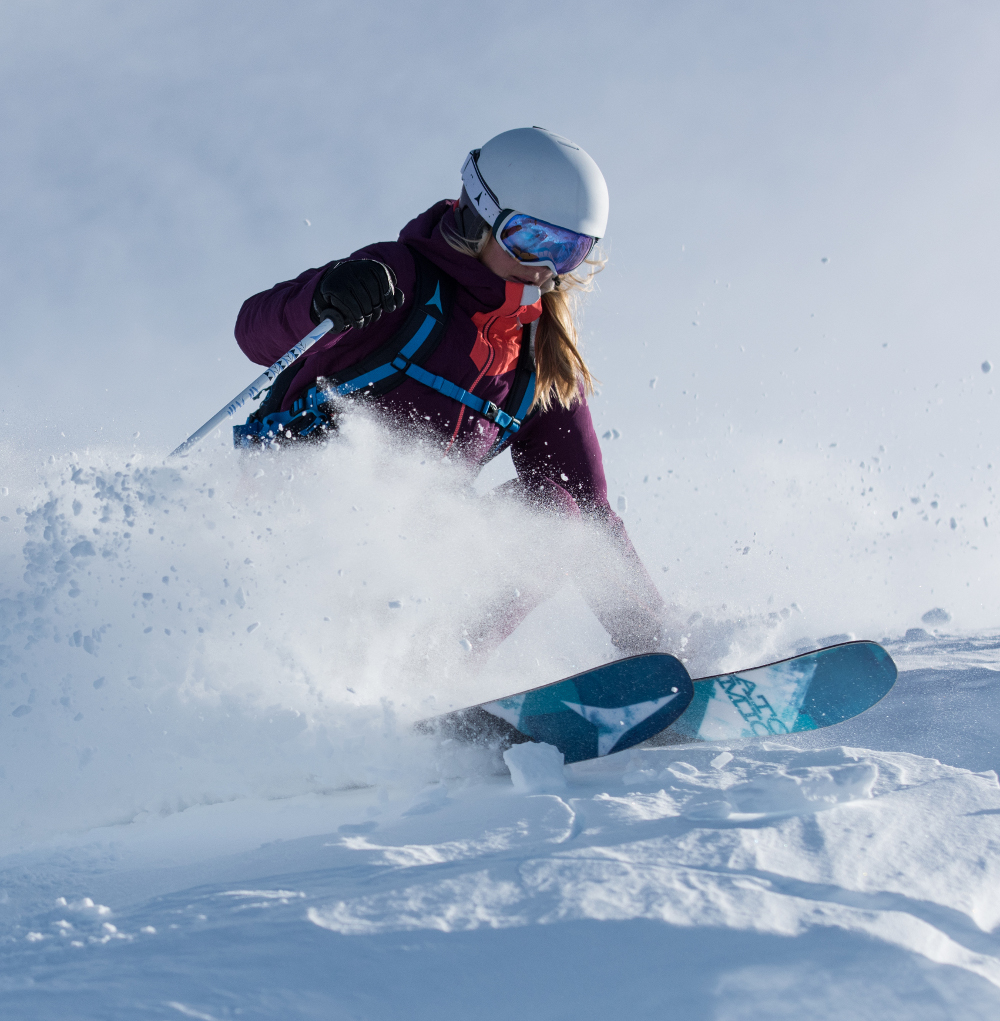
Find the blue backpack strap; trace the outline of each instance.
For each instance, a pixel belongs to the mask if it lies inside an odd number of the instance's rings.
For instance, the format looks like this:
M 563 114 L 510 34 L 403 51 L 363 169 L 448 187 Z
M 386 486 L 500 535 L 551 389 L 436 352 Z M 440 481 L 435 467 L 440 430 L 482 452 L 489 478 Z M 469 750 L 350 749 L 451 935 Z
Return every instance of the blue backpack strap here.
M 498 440 L 501 444 L 516 432 L 533 399 L 534 387 L 533 361 L 528 344 L 523 344 L 518 368 L 527 360 L 530 369 L 523 386 L 517 387 L 519 374 L 515 373 L 515 385 L 501 409 L 494 403 L 475 396 L 451 381 L 425 370 L 422 365 L 439 344 L 449 320 L 455 284 L 451 278 L 439 272 L 433 264 L 415 249 L 410 248 L 417 272 L 416 301 L 406 324 L 393 338 L 362 361 L 328 379 L 327 388 L 342 396 L 360 393 L 376 397 L 387 393 L 408 377 L 468 407 L 500 428 Z
M 406 373 L 392 363 L 397 357 L 422 362 L 435 350 L 442 338 L 450 316 L 455 284 L 451 278 L 439 272 L 430 260 L 408 245 L 415 267 L 414 302 L 402 327 L 372 353 L 336 375 L 321 380 L 286 411 L 280 410 L 285 396 L 302 363 L 300 358 L 277 376 L 257 410 L 248 417 L 246 424 L 234 426 L 234 444 L 238 447 L 250 447 L 257 444 L 268 445 L 285 437 L 316 437 L 332 427 L 335 411 L 328 398 L 331 392 L 343 395 L 352 394 L 377 398 L 398 386 L 406 377 Z
M 416 272 L 413 306 L 403 326 L 385 343 L 357 363 L 327 378 L 327 389 L 341 395 L 355 394 L 378 398 L 398 386 L 406 376 L 405 369 L 395 364 L 399 357 L 406 363 L 422 364 L 439 345 L 449 321 L 455 288 L 454 280 L 441 272 L 424 256 L 414 248 L 407 246 L 413 258 Z

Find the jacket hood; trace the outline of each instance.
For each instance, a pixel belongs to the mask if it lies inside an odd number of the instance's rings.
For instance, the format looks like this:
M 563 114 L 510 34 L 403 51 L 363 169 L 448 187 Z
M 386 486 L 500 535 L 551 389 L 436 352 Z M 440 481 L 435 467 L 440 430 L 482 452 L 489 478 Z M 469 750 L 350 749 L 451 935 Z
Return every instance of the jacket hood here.
M 497 308 L 506 301 L 506 282 L 477 260 L 454 249 L 448 244 L 442 233 L 442 226 L 452 226 L 457 200 L 441 200 L 406 224 L 400 233 L 398 240 L 418 250 L 487 308 Z

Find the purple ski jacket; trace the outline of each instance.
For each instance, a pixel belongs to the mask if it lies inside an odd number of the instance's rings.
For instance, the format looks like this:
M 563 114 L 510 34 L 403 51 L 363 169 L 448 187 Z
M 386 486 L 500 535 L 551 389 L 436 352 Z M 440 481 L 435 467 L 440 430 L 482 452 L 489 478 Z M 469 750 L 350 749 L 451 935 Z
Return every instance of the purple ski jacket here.
M 414 300 L 415 268 L 409 244 L 457 282 L 452 315 L 444 336 L 424 368 L 501 407 L 513 381 L 522 334 L 521 326 L 539 317 L 541 305 L 521 306 L 522 285 L 503 281 L 481 263 L 451 248 L 441 234 L 441 220 L 452 215 L 454 201 L 440 201 L 402 228 L 398 241 L 372 244 L 351 254 L 350 259 L 375 259 L 391 267 L 406 299 L 403 309 L 384 315 L 370 327 L 325 337 L 300 359 L 300 366 L 281 407 L 285 410 L 322 376 L 330 376 L 358 361 L 390 338 L 404 323 Z M 526 481 L 549 477 L 563 486 L 586 511 L 610 512 L 601 453 L 588 405 L 583 398 L 568 411 L 557 405 L 550 411 L 532 416 L 512 440 L 512 453 L 519 476 Z M 242 305 L 234 333 L 243 352 L 255 363 L 269 366 L 315 326 L 309 315 L 313 292 L 328 264 L 251 297 Z M 498 433 L 497 426 L 455 401 L 409 378 L 379 400 L 382 407 L 394 417 L 430 424 L 447 443 L 455 435 L 455 450 L 476 463 L 488 452 Z
M 440 344 L 424 364 L 424 368 L 501 407 L 512 385 L 525 325 L 541 316 L 541 302 L 523 306 L 524 286 L 502 280 L 479 261 L 449 247 L 442 234 L 442 219 L 452 216 L 457 202 L 444 199 L 406 224 L 397 241 L 372 244 L 353 253 L 349 259 L 374 259 L 391 267 L 406 299 L 404 306 L 362 330 L 350 330 L 323 338 L 299 360 L 300 368 L 283 400 L 284 411 L 322 376 L 334 376 L 385 343 L 403 324 L 413 304 L 416 272 L 409 244 L 457 282 L 451 317 Z M 663 603 L 630 544 L 622 523 L 609 506 L 601 452 L 588 405 L 582 395 L 570 410 L 556 404 L 548 411 L 532 415 L 511 440 L 512 457 L 521 484 L 528 490 L 544 489 L 561 506 L 602 524 L 615 540 L 629 566 L 630 603 L 638 599 L 656 613 Z M 246 299 L 238 316 L 234 335 L 244 353 L 257 364 L 270 365 L 315 327 L 310 315 L 313 292 L 329 263 Z M 459 403 L 409 378 L 380 399 L 380 407 L 396 420 L 431 427 L 447 445 L 476 464 L 487 454 L 499 431 L 496 425 Z

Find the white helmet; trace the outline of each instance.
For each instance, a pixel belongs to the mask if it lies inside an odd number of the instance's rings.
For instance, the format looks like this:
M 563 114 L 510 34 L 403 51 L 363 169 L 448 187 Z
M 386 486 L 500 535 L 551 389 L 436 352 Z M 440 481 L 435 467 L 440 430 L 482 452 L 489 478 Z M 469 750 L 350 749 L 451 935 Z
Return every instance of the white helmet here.
M 606 230 L 609 206 L 607 184 L 597 164 L 584 150 L 566 138 L 539 127 L 511 129 L 492 138 L 479 150 L 471 151 L 462 168 L 463 186 L 470 205 L 492 227 L 496 226 L 502 213 L 515 211 L 580 234 L 602 239 Z

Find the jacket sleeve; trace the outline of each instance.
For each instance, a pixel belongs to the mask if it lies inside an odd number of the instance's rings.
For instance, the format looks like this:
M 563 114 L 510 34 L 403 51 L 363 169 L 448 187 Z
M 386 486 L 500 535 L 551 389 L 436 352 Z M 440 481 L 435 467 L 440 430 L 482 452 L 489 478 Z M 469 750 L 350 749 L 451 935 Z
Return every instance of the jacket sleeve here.
M 667 637 L 662 633 L 664 602 L 629 539 L 622 521 L 609 505 L 601 451 L 589 408 L 582 394 L 579 401 L 569 410 L 558 405 L 528 421 L 512 442 L 512 457 L 521 483 L 529 489 L 549 479 L 572 495 L 584 518 L 596 525 L 603 540 L 603 553 L 574 565 L 573 574 L 576 584 L 617 647 L 628 655 L 662 649 Z
M 413 258 L 405 244 L 397 242 L 379 242 L 354 252 L 344 260 L 333 260 L 321 267 L 307 270 L 294 279 L 277 284 L 270 289 L 254 295 L 244 302 L 239 313 L 234 332 L 241 350 L 256 364 L 271 365 L 317 326 L 311 316 L 312 297 L 321 276 L 334 262 L 364 259 L 380 261 L 392 269 L 409 305 L 416 276 Z M 370 346 L 388 325 L 398 321 L 389 316 L 368 327 L 354 346 Z M 339 344 L 340 340 L 353 331 L 348 330 L 338 334 L 328 334 L 313 351 L 327 350 Z
M 530 418 L 516 435 L 511 445 L 514 465 L 522 482 L 528 484 L 548 478 L 568 491 L 585 515 L 603 517 L 611 511 L 607 498 L 607 486 L 601 451 L 588 405 L 582 394 L 570 410 L 556 404 L 548 410 Z
M 254 295 L 244 302 L 238 316 L 235 328 L 236 339 L 242 351 L 255 363 L 266 366 L 272 364 L 314 328 L 310 313 L 313 292 L 320 277 L 328 266 L 315 269 L 308 269 L 292 280 L 277 284 L 270 289 Z

